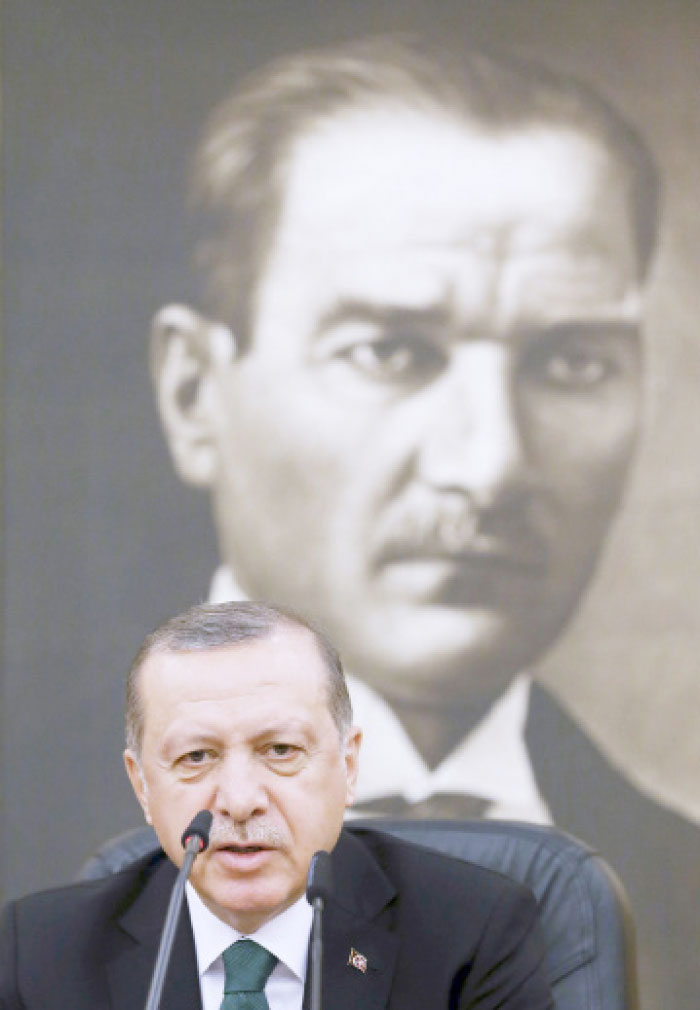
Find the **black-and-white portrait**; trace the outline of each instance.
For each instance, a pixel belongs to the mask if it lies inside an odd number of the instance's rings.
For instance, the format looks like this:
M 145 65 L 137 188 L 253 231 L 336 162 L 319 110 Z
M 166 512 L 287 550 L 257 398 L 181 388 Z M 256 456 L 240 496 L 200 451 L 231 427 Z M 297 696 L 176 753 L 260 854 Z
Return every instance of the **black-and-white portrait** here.
M 700 343 L 695 332 L 700 205 L 697 182 L 700 13 L 693 4 L 575 2 L 327 4 L 223 3 L 112 6 L 62 2 L 8 5 L 5 21 L 6 503 L 4 747 L 5 889 L 9 895 L 69 878 L 94 847 L 140 819 L 118 767 L 124 673 L 143 634 L 169 614 L 200 599 L 266 599 L 293 609 L 325 630 L 343 655 L 363 744 L 356 812 L 415 817 L 495 817 L 554 824 L 599 848 L 625 884 L 636 920 L 643 1007 L 696 1005 L 695 954 L 700 938 L 698 673 L 700 464 L 695 446 Z

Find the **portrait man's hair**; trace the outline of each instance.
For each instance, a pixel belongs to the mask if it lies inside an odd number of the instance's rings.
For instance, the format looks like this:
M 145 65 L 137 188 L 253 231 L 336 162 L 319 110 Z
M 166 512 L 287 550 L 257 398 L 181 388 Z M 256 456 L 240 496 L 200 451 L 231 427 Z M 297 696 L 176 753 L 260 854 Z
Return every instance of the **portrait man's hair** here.
M 626 179 L 641 275 L 645 276 L 656 243 L 660 182 L 654 159 L 634 126 L 591 88 L 574 78 L 513 57 L 474 50 L 439 48 L 420 39 L 386 36 L 319 50 L 310 50 L 278 59 L 251 76 L 214 111 L 203 134 L 192 166 L 190 196 L 197 266 L 205 302 L 232 326 L 241 352 L 251 338 L 257 284 L 272 242 L 285 190 L 286 173 L 298 142 L 340 115 L 377 106 L 409 109 L 439 118 L 447 116 L 476 131 L 494 135 L 540 127 L 579 132 L 598 142 L 614 159 Z

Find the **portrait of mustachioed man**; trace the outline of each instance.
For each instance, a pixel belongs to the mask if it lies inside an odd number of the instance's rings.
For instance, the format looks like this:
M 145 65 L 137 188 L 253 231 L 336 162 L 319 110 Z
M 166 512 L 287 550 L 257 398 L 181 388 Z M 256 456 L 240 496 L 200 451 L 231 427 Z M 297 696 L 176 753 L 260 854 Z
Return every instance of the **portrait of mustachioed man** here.
M 627 888 L 636 921 L 643 1005 L 695 1005 L 694 951 L 700 941 L 697 766 L 700 748 L 690 715 L 697 701 L 697 511 L 700 477 L 692 436 L 696 424 L 693 254 L 700 229 L 694 165 L 700 130 L 692 103 L 700 16 L 689 4 L 641 3 L 634 16 L 599 2 L 498 4 L 380 4 L 364 14 L 348 2 L 329 7 L 204 3 L 196 20 L 185 5 L 123 6 L 38 4 L 32 18 L 11 3 L 6 14 L 6 314 L 5 822 L 9 826 L 4 886 L 9 895 L 68 878 L 103 839 L 139 821 L 116 770 L 124 672 L 142 635 L 169 613 L 200 599 L 269 599 L 323 627 L 343 655 L 363 744 L 355 814 L 406 817 L 488 817 L 554 824 L 599 848 Z

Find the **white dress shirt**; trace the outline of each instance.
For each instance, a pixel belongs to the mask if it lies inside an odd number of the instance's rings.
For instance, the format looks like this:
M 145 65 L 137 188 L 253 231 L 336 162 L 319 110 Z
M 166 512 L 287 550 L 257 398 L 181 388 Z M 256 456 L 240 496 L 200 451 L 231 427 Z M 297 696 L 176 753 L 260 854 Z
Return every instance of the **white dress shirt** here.
M 364 730 L 355 804 L 361 809 L 363 801 L 397 794 L 410 803 L 420 802 L 439 792 L 472 795 L 490 801 L 485 816 L 489 818 L 522 820 L 543 824 L 552 824 L 550 811 L 539 793 L 524 739 L 524 731 L 529 702 L 530 678 L 521 673 L 476 726 L 432 771 L 417 750 L 400 721 L 386 701 L 368 685 L 352 677 L 347 677 L 355 721 Z
M 539 792 L 524 738 L 529 701 L 531 678 L 526 674 L 520 674 L 480 721 L 434 769 L 430 769 L 387 701 L 365 682 L 349 675 L 347 679 L 356 723 L 363 731 L 360 766 L 355 802 L 361 815 L 362 802 L 390 795 L 400 795 L 410 802 L 418 802 L 440 792 L 465 794 L 482 797 L 491 802 L 485 815 L 490 818 L 522 820 L 543 824 L 553 824 L 550 811 Z M 223 565 L 215 574 L 211 584 L 210 603 L 246 598 L 230 569 Z
M 287 909 L 263 925 L 254 934 L 242 934 L 218 918 L 207 908 L 190 882 L 186 886 L 186 895 L 193 931 L 203 1010 L 220 1010 L 224 994 L 225 973 L 222 954 L 228 947 L 242 937 L 247 936 L 276 956 L 278 960 L 265 986 L 264 992 L 271 1010 L 301 1010 L 307 967 L 307 957 L 313 912 L 304 895 Z

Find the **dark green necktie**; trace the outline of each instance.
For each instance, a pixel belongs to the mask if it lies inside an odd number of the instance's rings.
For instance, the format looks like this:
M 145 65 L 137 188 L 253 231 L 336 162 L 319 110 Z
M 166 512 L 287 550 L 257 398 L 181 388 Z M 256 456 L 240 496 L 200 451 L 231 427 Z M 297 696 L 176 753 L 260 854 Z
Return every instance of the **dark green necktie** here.
M 264 993 L 264 987 L 277 961 L 275 956 L 255 942 L 249 939 L 240 939 L 223 952 L 225 971 L 224 997 L 220 1010 L 269 1010 L 269 1005 Z

